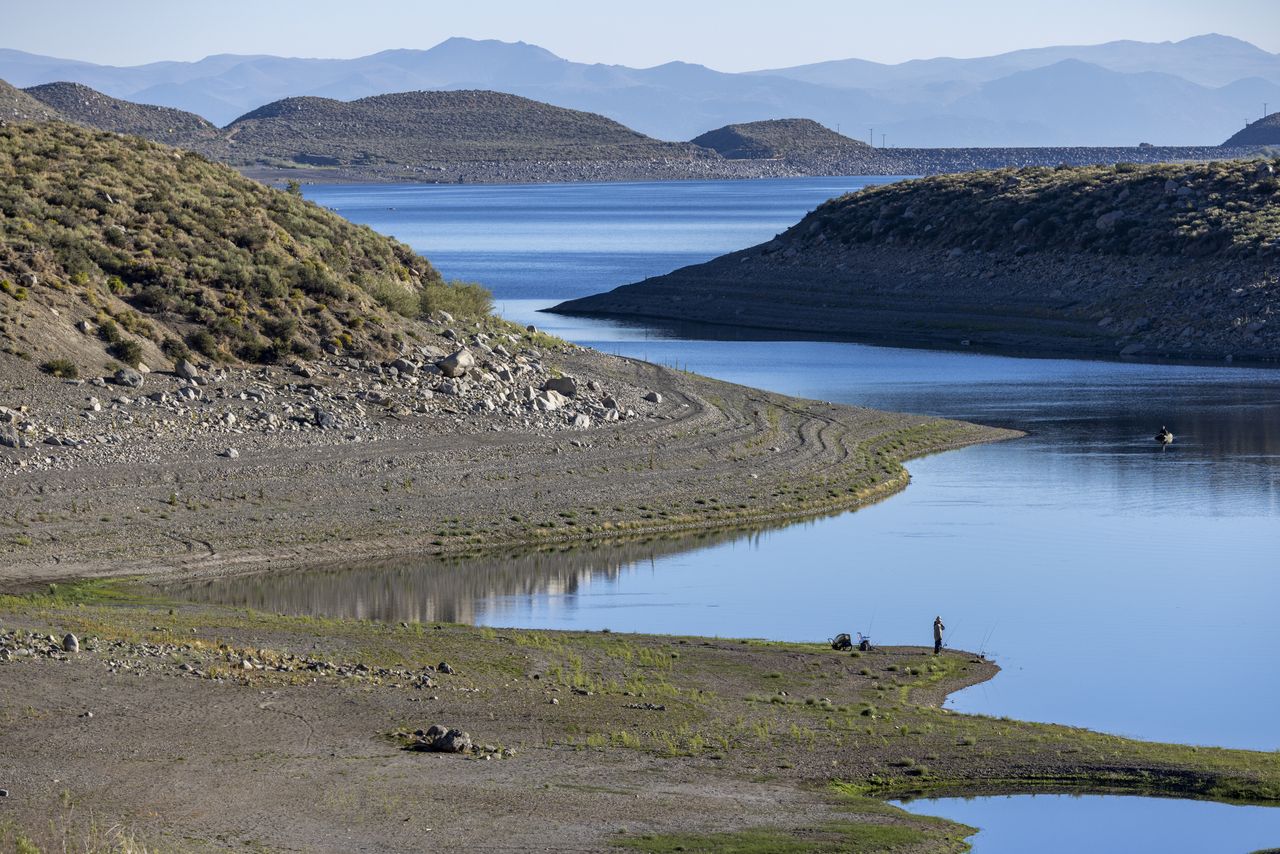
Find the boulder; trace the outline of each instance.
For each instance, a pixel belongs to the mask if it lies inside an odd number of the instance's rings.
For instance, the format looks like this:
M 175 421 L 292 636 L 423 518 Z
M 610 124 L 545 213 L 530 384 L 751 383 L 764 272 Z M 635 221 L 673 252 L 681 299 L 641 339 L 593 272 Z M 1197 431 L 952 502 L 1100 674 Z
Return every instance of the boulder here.
M 192 363 L 186 359 L 182 359 L 175 365 L 175 373 L 183 379 L 192 380 L 198 379 L 201 375 L 197 367 Z
M 62 640 L 62 649 L 67 652 L 78 652 L 80 647 L 78 639 L 76 635 L 72 633 L 67 633 Z
M 16 430 L 10 424 L 0 424 L 0 446 L 12 448 L 21 448 L 21 440 Z
M 662 395 L 655 391 L 650 391 L 644 395 L 643 399 L 646 401 L 657 404 L 661 403 L 663 399 Z
M 1114 230 L 1124 216 L 1121 211 L 1111 211 L 1097 218 L 1095 225 L 1098 230 L 1106 232 Z
M 573 377 L 568 376 L 551 377 L 544 382 L 543 387 L 544 391 L 554 391 L 563 395 L 568 398 L 574 398 L 577 394 L 577 382 Z
M 474 367 L 476 363 L 475 358 L 467 348 L 463 347 L 438 362 L 437 367 L 447 376 L 455 378 L 464 376 L 470 368 Z
M 140 388 L 143 384 L 143 375 L 138 371 L 129 367 L 123 367 L 116 371 L 112 379 L 115 384 L 130 388 Z
M 572 418 L 571 426 L 575 429 L 589 429 L 592 425 L 592 419 L 585 414 L 579 413 Z
M 237 449 L 233 448 L 227 448 L 220 452 L 219 451 L 219 456 L 231 459 L 238 459 L 240 455 Z
M 415 376 L 418 372 L 419 366 L 415 363 L 403 358 L 398 358 L 391 363 L 390 367 L 394 369 L 400 374 L 408 376 Z
M 445 734 L 435 739 L 432 743 L 432 749 L 437 752 L 456 753 L 465 753 L 470 751 L 472 747 L 472 741 L 469 734 L 459 729 L 454 728 L 448 730 Z
M 316 408 L 313 413 L 315 425 L 321 429 L 336 429 L 340 426 L 337 417 L 331 412 Z
M 549 412 L 556 411 L 562 408 L 567 402 L 563 395 L 553 390 L 547 390 L 533 399 L 533 406 L 535 410 L 543 412 Z

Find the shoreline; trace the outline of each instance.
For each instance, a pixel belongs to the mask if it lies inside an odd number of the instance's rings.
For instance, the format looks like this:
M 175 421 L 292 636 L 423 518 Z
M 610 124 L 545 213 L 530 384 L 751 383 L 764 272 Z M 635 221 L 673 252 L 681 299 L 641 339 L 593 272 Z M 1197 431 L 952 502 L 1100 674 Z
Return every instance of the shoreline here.
M 380 851 L 467 850 L 498 844 L 527 848 L 556 844 L 589 851 L 717 848 L 744 833 L 765 834 L 790 844 L 822 834 L 852 842 L 883 832 L 921 852 L 958 852 L 973 829 L 910 814 L 883 801 L 942 792 L 1094 792 L 1145 794 L 1268 805 L 1280 804 L 1280 757 L 1270 753 L 1142 742 L 1069 727 L 958 714 L 940 707 L 949 694 L 993 677 L 999 667 L 969 652 L 897 646 L 850 654 L 823 645 L 688 636 L 534 630 L 279 616 L 240 608 L 198 605 L 142 592 L 133 583 L 98 581 L 23 597 L 0 597 L 0 649 L 0 694 L 6 753 L 12 760 L 0 842 L 84 830 L 85 820 L 118 828 L 136 843 L 160 850 L 179 843 L 205 850 L 291 844 L 319 851 L 340 851 L 355 838 Z M 432 724 L 465 729 L 475 746 L 461 754 L 414 752 L 414 731 Z M 78 633 L 80 652 L 48 653 L 48 634 Z M 318 795 L 297 799 L 298 784 Z
M 957 253 L 928 249 L 854 246 L 837 256 L 809 259 L 795 253 L 786 258 L 769 242 L 609 291 L 564 302 L 544 310 L 556 314 L 767 330 L 794 335 L 816 335 L 886 346 L 976 352 L 1019 357 L 1090 359 L 1105 361 L 1271 367 L 1280 362 L 1277 331 L 1262 323 L 1257 330 L 1231 322 L 1233 316 L 1265 315 L 1265 293 L 1246 286 L 1251 276 L 1265 282 L 1275 263 L 1240 262 L 1230 273 L 1243 295 L 1213 309 L 1189 300 L 1182 282 L 1220 282 L 1227 274 L 1219 263 L 1200 259 L 1102 258 L 1066 254 L 1020 255 L 1005 251 Z M 1149 292 L 1183 294 L 1174 310 L 1148 306 Z M 785 287 L 804 293 L 804 301 L 779 303 L 774 296 Z M 1044 284 L 1073 282 L 1072 292 Z
M 436 161 L 414 164 L 389 163 L 364 167 L 346 166 L 318 167 L 302 164 L 286 166 L 224 161 L 248 177 L 270 184 L 296 180 L 307 183 L 464 185 L 655 182 L 698 180 L 753 180 L 767 178 L 826 178 L 864 176 L 933 175 L 1012 167 L 1109 164 L 1116 163 L 1198 162 L 1253 158 L 1265 151 L 1265 146 L 1161 146 L 1139 147 L 1107 146 L 1049 146 L 1039 147 L 879 148 L 849 158 L 817 150 L 764 160 L 714 157 L 687 159 L 540 161 Z
M 368 424 L 354 433 L 280 438 L 278 433 L 219 428 L 176 443 L 148 432 L 142 457 L 128 451 L 107 453 L 90 466 L 74 451 L 49 464 L 0 472 L 0 495 L 15 511 L 0 526 L 0 590 L 74 579 L 145 574 L 172 579 L 375 559 L 402 554 L 445 556 L 491 549 L 546 546 L 767 525 L 851 510 L 895 494 L 910 482 L 903 461 L 922 455 L 1021 435 L 1018 431 L 795 399 L 574 347 L 552 359 L 566 372 L 597 381 L 638 401 L 645 389 L 661 399 L 643 414 L 583 430 L 518 427 L 493 432 L 481 415 L 445 419 L 367 413 Z M 54 421 L 61 410 L 46 392 L 38 398 L 51 409 L 35 420 Z M 29 390 L 55 381 L 35 375 L 21 380 Z M 235 443 L 236 459 L 224 459 L 217 449 Z M 238 414 L 238 397 L 220 392 Z M 240 386 L 232 376 L 225 385 L 233 394 Z M 74 396 L 77 386 L 53 385 Z

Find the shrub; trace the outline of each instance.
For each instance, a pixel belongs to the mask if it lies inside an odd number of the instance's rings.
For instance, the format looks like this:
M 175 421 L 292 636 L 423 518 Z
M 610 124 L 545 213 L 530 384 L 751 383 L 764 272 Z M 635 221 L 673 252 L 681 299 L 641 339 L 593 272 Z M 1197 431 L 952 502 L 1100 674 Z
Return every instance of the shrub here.
M 192 333 L 187 336 L 187 342 L 190 347 L 197 352 L 209 358 L 213 358 L 217 355 L 218 347 L 217 339 L 207 330 L 200 329 Z
M 419 315 L 420 309 L 420 297 L 414 292 L 403 285 L 383 281 L 365 287 L 378 303 L 389 310 L 406 318 L 413 318 Z
M 64 358 L 57 358 L 45 362 L 40 365 L 40 370 L 52 376 L 64 379 L 73 379 L 77 378 L 79 374 L 77 365 L 69 360 Z
M 135 341 L 122 339 L 111 345 L 108 351 L 112 356 L 131 367 L 137 367 L 141 362 L 143 353 L 141 345 Z
M 161 351 L 175 362 L 190 358 L 191 352 L 187 345 L 177 338 L 170 337 L 166 337 L 161 345 Z
M 98 329 L 98 334 L 101 339 L 106 342 L 113 345 L 122 341 L 122 335 L 116 323 L 110 319 L 102 321 Z
M 439 281 L 426 283 L 420 298 L 420 310 L 423 315 L 444 311 L 459 317 L 479 317 L 489 314 L 492 310 L 492 293 L 482 285 L 472 282 L 455 281 L 448 282 Z

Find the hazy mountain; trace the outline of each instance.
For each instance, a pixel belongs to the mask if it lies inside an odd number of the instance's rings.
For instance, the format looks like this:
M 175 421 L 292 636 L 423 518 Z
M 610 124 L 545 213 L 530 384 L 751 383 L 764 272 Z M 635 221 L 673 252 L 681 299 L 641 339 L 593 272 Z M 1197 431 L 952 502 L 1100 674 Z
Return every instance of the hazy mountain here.
M 987 82 L 1013 73 L 1043 67 L 1074 59 L 1117 72 L 1155 72 L 1174 75 L 1205 86 L 1218 87 L 1243 78 L 1258 77 L 1280 85 L 1280 55 L 1268 53 L 1245 41 L 1211 33 L 1175 42 L 1148 43 L 1128 40 L 1085 46 L 1059 46 L 1021 50 L 989 57 L 966 59 L 944 58 L 910 61 L 892 65 L 853 59 L 832 61 L 753 73 L 786 77 L 826 86 L 873 89 L 895 88 L 957 82 L 971 84 Z
M 192 62 L 161 62 L 121 69 L 0 49 L 0 76 L 22 87 L 61 80 L 81 82 L 116 98 L 189 110 L 222 125 L 264 104 L 290 97 L 309 96 L 346 100 L 403 91 L 482 89 L 502 91 L 564 107 L 598 113 L 651 136 L 671 140 L 686 139 L 724 125 L 803 116 L 860 139 L 873 127 L 896 146 L 1024 145 L 1171 143 L 1215 144 L 1261 113 L 1263 100 L 1280 104 L 1280 57 L 1235 39 L 1210 34 L 1174 43 L 1114 42 L 1102 45 L 1041 48 L 976 59 L 930 59 L 892 65 L 846 60 L 772 71 L 731 74 L 688 63 L 670 63 L 646 69 L 568 61 L 534 45 L 453 38 L 427 50 L 392 50 L 348 60 L 219 55 Z M 1100 99 L 1098 110 L 1086 108 L 1091 99 Z

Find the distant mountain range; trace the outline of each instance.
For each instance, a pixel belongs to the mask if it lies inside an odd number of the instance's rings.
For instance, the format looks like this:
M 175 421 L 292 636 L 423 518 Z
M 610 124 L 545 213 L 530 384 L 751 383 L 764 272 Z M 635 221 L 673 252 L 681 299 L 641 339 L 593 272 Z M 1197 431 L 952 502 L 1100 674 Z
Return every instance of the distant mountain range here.
M 695 64 L 671 63 L 645 69 L 571 62 L 533 45 L 453 38 L 427 50 L 394 50 L 347 60 L 218 55 L 195 62 L 162 62 L 130 67 L 114 67 L 0 49 L 0 77 L 19 87 L 62 81 L 79 82 L 116 98 L 186 110 L 221 126 L 272 101 L 302 96 L 347 100 L 411 90 L 493 90 L 602 115 L 661 140 L 686 140 L 711 128 L 801 115 L 857 138 L 875 128 L 875 144 L 923 147 L 953 146 L 1184 145 L 1215 145 L 1263 113 L 1263 103 L 1280 104 L 1280 57 L 1235 38 L 1209 34 L 1171 43 L 1115 42 L 1100 45 L 1050 47 L 972 59 L 939 58 L 888 65 L 855 59 L 745 73 L 723 73 Z

